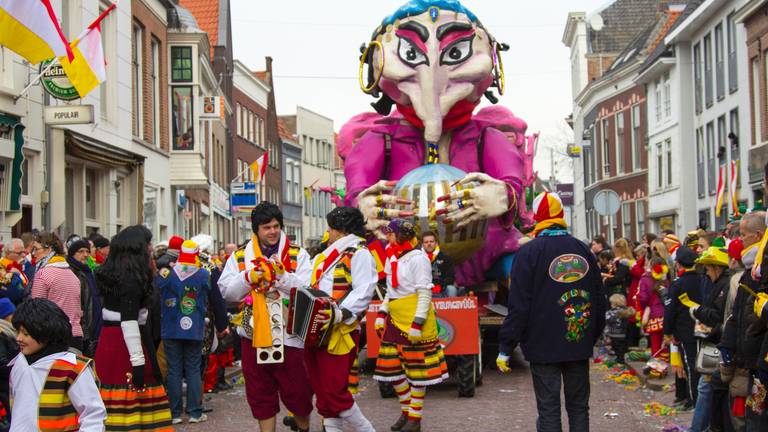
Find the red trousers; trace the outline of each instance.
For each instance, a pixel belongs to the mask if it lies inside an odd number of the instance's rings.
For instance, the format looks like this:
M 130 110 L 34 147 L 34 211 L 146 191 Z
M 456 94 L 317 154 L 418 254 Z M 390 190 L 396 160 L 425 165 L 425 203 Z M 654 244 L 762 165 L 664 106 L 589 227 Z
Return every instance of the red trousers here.
M 338 418 L 342 412 L 351 408 L 355 400 L 349 390 L 349 374 L 357 354 L 356 348 L 346 355 L 336 355 L 328 353 L 327 347 L 305 347 L 305 362 L 310 382 L 316 396 L 316 407 L 319 414 L 325 418 Z M 358 343 L 359 332 L 351 333 L 356 345 Z
M 279 364 L 258 364 L 256 358 L 256 349 L 252 347 L 252 341 L 246 338 L 241 338 L 242 354 L 242 369 L 245 380 L 246 398 L 255 419 L 265 420 L 275 416 L 279 411 L 279 398 L 288 410 L 299 416 L 309 416 L 312 410 L 312 392 L 308 383 L 307 372 L 305 368 L 301 349 L 288 346 L 284 348 L 284 362 Z
M 650 342 L 651 351 L 651 355 L 654 357 L 669 360 L 668 349 L 661 350 L 663 341 L 663 332 L 655 332 L 648 335 Z

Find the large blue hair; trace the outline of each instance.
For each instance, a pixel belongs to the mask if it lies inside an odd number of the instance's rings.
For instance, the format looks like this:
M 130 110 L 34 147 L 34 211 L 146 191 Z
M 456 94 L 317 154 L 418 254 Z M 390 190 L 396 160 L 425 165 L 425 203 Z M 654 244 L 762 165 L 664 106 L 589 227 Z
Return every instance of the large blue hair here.
M 391 15 L 385 18 L 382 22 L 382 28 L 386 28 L 386 26 L 394 23 L 396 21 L 408 17 L 420 15 L 427 11 L 432 7 L 442 10 L 446 10 L 466 14 L 472 22 L 479 22 L 476 16 L 469 10 L 465 7 L 457 0 L 410 0 Z

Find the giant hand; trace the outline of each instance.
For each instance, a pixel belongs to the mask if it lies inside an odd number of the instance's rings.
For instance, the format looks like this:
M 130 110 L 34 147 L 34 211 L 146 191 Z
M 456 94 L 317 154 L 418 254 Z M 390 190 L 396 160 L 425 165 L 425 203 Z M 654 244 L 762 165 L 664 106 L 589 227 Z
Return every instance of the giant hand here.
M 500 216 L 507 212 L 515 203 L 510 207 L 507 184 L 484 173 L 475 172 L 467 174 L 459 183 L 462 189 L 440 197 L 437 201 L 447 201 L 451 203 L 446 208 L 438 211 L 437 215 L 446 214 L 445 223 L 457 222 L 454 229 L 458 230 L 473 222 Z
M 392 218 L 400 218 L 411 217 L 415 214 L 413 211 L 388 208 L 388 206 L 401 205 L 408 206 L 413 204 L 410 200 L 402 199 L 390 194 L 397 181 L 389 181 L 381 180 L 360 193 L 358 200 L 358 207 L 363 214 L 367 222 L 367 228 L 373 231 L 377 231 L 380 228 L 387 225 Z

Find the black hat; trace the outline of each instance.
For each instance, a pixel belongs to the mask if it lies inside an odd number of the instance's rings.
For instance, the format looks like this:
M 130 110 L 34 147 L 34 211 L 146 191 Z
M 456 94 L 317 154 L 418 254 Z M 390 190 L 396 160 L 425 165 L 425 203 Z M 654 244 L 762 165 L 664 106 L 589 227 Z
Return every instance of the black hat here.
M 679 248 L 676 252 L 675 261 L 684 267 L 688 268 L 693 267 L 698 256 L 694 251 L 687 247 L 684 246 Z
M 90 243 L 85 239 L 81 237 L 77 236 L 73 236 L 66 242 L 67 251 L 67 255 L 71 257 L 79 250 L 83 248 L 90 250 Z
M 106 238 L 100 235 L 94 235 L 91 240 L 96 248 L 100 249 L 101 248 L 108 247 L 109 245 L 109 240 Z

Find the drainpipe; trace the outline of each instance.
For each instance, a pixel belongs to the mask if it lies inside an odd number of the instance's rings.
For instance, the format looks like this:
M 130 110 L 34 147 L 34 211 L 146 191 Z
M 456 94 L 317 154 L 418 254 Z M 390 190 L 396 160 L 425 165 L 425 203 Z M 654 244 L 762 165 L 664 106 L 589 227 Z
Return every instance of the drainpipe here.
M 52 153 L 53 149 L 52 136 L 52 127 L 45 123 L 45 117 L 43 113 L 43 122 L 45 130 L 45 183 L 45 189 L 41 195 L 41 205 L 44 197 L 45 204 L 40 206 L 44 208 L 44 214 L 43 223 L 45 231 L 50 231 L 54 228 L 51 226 L 52 222 L 50 207 L 51 176 L 52 168 Z M 50 106 L 50 95 L 43 89 L 43 107 Z

